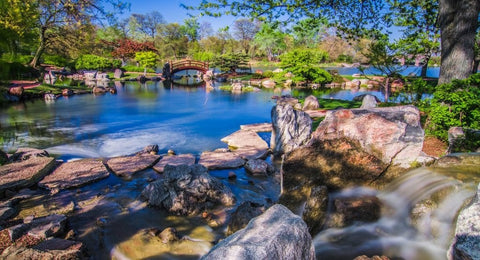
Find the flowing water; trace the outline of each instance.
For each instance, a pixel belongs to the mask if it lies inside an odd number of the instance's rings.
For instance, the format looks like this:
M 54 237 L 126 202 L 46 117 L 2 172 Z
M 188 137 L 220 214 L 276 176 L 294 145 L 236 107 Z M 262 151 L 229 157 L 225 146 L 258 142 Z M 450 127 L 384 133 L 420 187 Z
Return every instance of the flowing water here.
M 360 255 L 383 255 L 396 259 L 428 260 L 447 259 L 447 251 L 453 237 L 454 222 L 461 207 L 474 195 L 476 188 L 473 182 L 464 182 L 439 173 L 435 169 L 421 168 L 406 174 L 392 183 L 384 191 L 378 191 L 360 188 L 345 190 L 333 196 L 353 196 L 376 195 L 383 203 L 381 218 L 376 222 L 358 224 L 344 228 L 333 228 L 325 230 L 313 238 L 318 259 L 352 259 Z M 478 183 L 478 177 L 474 177 Z

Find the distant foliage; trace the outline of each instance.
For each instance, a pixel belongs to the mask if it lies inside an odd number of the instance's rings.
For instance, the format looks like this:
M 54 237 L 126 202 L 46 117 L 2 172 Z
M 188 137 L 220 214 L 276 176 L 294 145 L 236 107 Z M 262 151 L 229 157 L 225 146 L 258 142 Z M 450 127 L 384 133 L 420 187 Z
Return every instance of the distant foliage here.
M 83 55 L 79 57 L 76 61 L 75 65 L 76 69 L 98 70 L 107 69 L 119 68 L 121 65 L 121 61 L 119 60 L 115 60 L 102 57 L 94 55 L 86 54 L 88 55 Z
M 126 65 L 121 68 L 128 72 L 143 72 L 146 70 L 142 67 L 140 67 L 133 65 Z M 155 70 L 151 69 L 152 68 L 147 68 L 146 72 L 149 73 L 155 73 Z
M 458 126 L 475 129 L 480 129 L 480 74 L 476 73 L 465 80 L 455 80 L 450 83 L 437 86 L 431 104 L 429 116 L 429 122 L 427 126 L 427 132 L 436 136 L 444 140 L 448 140 L 448 131 L 450 127 Z
M 316 66 L 321 62 L 325 61 L 328 57 L 327 53 L 322 51 L 307 49 L 296 49 L 280 56 L 281 65 L 285 70 L 294 73 L 293 82 L 302 82 L 302 81 L 318 83 L 323 84 L 332 82 L 333 78 L 330 73 Z
M 69 65 L 69 60 L 68 60 L 64 57 L 57 55 L 43 55 L 43 63 L 60 67 L 64 67 Z
M 196 60 L 200 61 L 209 62 L 213 60 L 214 58 L 214 54 L 211 52 L 206 51 L 204 52 L 197 52 L 193 54 L 193 59 Z

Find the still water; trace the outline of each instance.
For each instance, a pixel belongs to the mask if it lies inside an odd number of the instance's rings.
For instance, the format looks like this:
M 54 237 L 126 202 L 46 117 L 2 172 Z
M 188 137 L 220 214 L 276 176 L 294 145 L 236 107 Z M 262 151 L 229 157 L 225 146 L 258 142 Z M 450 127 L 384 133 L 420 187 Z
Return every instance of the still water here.
M 191 153 L 198 154 L 206 150 L 210 150 L 227 146 L 220 139 L 238 130 L 241 124 L 270 122 L 270 111 L 275 102 L 271 98 L 274 92 L 245 93 L 236 95 L 220 90 L 207 91 L 204 86 L 194 87 L 184 87 L 176 85 L 165 86 L 162 82 L 148 82 L 144 84 L 129 82 L 121 87 L 117 87 L 118 94 L 90 95 L 77 95 L 66 98 L 60 98 L 52 103 L 47 103 L 43 100 L 36 100 L 1 109 L 0 126 L 2 130 L 3 149 L 10 150 L 23 146 L 47 149 L 50 153 L 59 155 L 63 159 L 93 157 L 109 157 L 134 153 L 151 144 L 158 144 L 162 153 L 170 149 L 180 153 Z

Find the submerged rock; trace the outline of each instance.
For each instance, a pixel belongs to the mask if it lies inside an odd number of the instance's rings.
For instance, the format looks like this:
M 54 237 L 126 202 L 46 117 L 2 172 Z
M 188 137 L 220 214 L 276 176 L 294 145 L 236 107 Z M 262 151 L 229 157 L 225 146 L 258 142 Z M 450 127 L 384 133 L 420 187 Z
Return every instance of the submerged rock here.
M 134 156 L 117 157 L 109 159 L 107 162 L 108 167 L 118 176 L 130 178 L 132 174 L 146 169 L 151 167 L 157 163 L 161 156 L 149 154 L 138 154 Z
M 293 213 L 283 206 L 277 204 L 268 209 L 265 213 L 251 220 L 245 228 L 224 239 L 216 245 L 205 255 L 200 259 L 306 259 L 315 259 L 315 254 L 312 239 L 309 233 L 306 225 L 301 218 Z
M 265 176 L 274 172 L 274 167 L 263 160 L 259 159 L 254 159 L 252 160 L 248 160 L 244 167 L 247 172 L 253 175 L 261 175 Z
M 277 105 L 272 108 L 271 115 L 273 127 L 271 141 L 270 145 L 274 154 L 279 154 L 288 153 L 305 144 L 309 141 L 312 129 L 312 121 L 309 115 L 302 111 L 294 110 L 292 106 L 286 101 L 280 100 L 277 101 Z
M 164 168 L 167 164 L 175 166 L 184 164 L 187 165 L 191 165 L 195 164 L 195 156 L 192 154 L 183 154 L 179 155 L 172 155 L 166 156 L 159 160 L 158 163 L 153 166 L 154 170 L 160 173 L 164 173 Z
M 142 196 L 147 199 L 148 204 L 154 206 L 163 207 L 171 213 L 178 215 L 192 215 L 197 214 L 206 209 L 221 205 L 230 206 L 235 203 L 235 198 L 230 189 L 217 179 L 209 175 L 207 169 L 201 165 L 195 165 L 191 166 L 183 165 L 176 166 L 166 165 L 164 172 L 164 178 L 160 180 L 150 183 L 142 192 Z
M 109 173 L 103 163 L 100 159 L 83 159 L 78 161 L 67 162 L 62 164 L 52 173 L 48 175 L 42 180 L 39 182 L 39 186 L 47 188 L 51 190 L 59 190 L 82 186 L 95 181 L 108 177 Z
M 84 259 L 83 250 L 83 243 L 74 241 L 56 238 L 52 238 L 44 241 L 36 245 L 31 248 L 23 247 L 18 247 L 12 246 L 4 250 L 0 257 L 3 259 Z

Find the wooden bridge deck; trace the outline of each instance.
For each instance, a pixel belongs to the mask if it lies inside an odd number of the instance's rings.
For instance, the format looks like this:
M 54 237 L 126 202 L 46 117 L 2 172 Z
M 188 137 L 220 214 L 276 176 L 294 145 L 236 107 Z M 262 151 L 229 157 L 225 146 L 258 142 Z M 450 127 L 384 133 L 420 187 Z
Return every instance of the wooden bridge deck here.
M 168 62 L 170 63 L 170 73 L 173 74 L 180 71 L 187 70 L 197 70 L 203 72 L 201 73 L 205 73 L 208 71 L 209 67 L 209 63 L 207 62 L 197 61 L 188 59 L 184 59 L 182 60 L 172 61 Z

